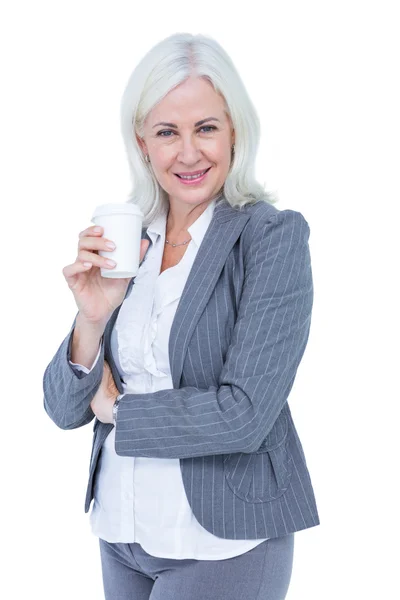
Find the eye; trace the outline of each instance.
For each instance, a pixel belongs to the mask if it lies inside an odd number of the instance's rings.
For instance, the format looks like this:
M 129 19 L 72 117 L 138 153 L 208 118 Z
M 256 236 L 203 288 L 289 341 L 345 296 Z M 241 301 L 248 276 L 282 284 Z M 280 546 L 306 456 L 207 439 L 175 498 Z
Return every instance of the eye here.
M 175 132 L 171 130 L 162 130 L 157 133 L 157 136 L 164 137 L 173 137 L 170 135 L 162 135 L 171 133 L 174 134 Z M 198 131 L 204 130 L 207 129 L 211 131 L 205 131 L 205 133 L 210 133 L 208 132 L 218 129 L 214 126 L 202 126 Z

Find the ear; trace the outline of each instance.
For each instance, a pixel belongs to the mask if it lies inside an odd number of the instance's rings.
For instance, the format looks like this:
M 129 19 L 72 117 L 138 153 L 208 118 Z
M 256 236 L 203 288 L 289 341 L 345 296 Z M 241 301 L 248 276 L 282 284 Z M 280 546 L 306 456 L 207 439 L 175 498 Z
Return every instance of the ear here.
M 136 139 L 138 144 L 142 151 L 145 155 L 148 154 L 146 145 L 142 137 L 141 139 L 136 133 Z

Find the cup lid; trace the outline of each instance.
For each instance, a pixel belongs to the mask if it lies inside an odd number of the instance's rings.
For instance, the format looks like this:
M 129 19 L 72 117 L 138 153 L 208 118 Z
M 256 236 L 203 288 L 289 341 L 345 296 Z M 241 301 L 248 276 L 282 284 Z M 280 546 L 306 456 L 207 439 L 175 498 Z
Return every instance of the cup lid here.
M 139 216 L 143 218 L 143 214 L 140 208 L 136 204 L 129 202 L 123 203 L 109 203 L 97 206 L 95 209 L 91 220 L 92 220 L 99 216 L 103 216 L 117 214 L 126 214 Z

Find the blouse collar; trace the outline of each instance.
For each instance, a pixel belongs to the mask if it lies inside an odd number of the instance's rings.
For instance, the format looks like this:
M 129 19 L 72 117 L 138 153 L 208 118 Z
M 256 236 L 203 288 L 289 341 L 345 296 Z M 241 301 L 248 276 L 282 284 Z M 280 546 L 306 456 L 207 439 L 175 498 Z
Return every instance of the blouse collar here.
M 210 202 L 205 211 L 200 216 L 188 229 L 188 231 L 194 243 L 198 249 L 209 225 L 212 219 L 213 214 L 217 199 L 215 199 Z M 153 244 L 156 242 L 159 236 L 164 237 L 166 228 L 167 210 L 164 208 L 160 214 L 152 220 L 147 229 L 147 233 L 151 239 Z

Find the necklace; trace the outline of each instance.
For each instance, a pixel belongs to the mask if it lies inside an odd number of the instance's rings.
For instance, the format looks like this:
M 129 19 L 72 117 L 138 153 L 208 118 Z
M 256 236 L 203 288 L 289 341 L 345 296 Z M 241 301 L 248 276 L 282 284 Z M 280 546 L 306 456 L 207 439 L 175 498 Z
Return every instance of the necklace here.
M 190 242 L 190 240 L 188 240 L 182 243 L 178 244 L 173 244 L 167 240 L 165 240 L 165 244 L 166 243 L 174 247 L 184 245 Z

